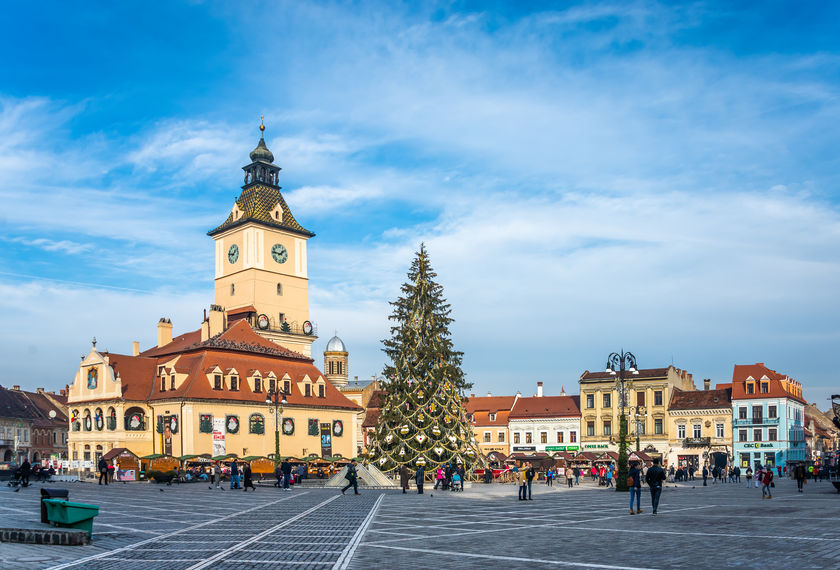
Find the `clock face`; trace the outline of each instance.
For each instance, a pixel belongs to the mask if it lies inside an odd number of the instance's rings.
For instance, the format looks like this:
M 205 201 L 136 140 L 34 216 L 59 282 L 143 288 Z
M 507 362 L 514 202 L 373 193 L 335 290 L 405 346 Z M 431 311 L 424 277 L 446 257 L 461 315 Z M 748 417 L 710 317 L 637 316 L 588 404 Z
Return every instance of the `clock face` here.
M 281 244 L 274 244 L 271 249 L 271 253 L 273 258 L 276 262 L 281 264 L 286 262 L 288 258 L 288 253 L 285 247 Z
M 231 264 L 235 263 L 238 259 L 239 255 L 239 250 L 238 245 L 234 244 L 230 246 L 228 253 L 228 259 Z

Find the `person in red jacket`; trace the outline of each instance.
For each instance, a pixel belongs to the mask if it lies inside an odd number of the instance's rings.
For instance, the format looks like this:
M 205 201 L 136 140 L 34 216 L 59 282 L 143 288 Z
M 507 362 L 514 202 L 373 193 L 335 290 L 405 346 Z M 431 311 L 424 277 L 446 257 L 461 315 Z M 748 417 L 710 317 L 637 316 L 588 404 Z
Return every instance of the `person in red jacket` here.
M 772 500 L 772 495 L 770 490 L 770 486 L 773 480 L 773 471 L 771 467 L 766 467 L 763 473 L 761 478 L 762 486 L 762 499 L 767 498 Z

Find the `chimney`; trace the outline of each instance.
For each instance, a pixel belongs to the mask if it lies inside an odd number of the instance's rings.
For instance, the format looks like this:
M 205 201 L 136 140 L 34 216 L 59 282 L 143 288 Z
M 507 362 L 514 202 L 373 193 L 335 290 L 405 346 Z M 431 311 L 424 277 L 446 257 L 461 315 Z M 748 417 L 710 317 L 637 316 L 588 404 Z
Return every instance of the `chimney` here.
M 132 355 L 134 356 L 138 356 L 140 352 L 139 347 L 139 342 L 137 341 L 133 341 L 132 350 Z
M 487 397 L 491 397 L 492 395 L 490 391 L 488 391 L 487 396 Z
M 62 396 L 66 396 L 66 391 L 65 389 L 61 389 L 60 391 L 60 395 Z
M 38 393 L 42 393 L 44 392 L 44 388 L 42 387 L 38 387 L 40 388 L 36 388 L 36 392 Z
M 12 389 L 16 391 L 20 391 L 20 386 L 18 385 L 13 385 Z
M 473 393 L 471 393 L 470 396 L 470 398 L 475 398 L 475 394 Z
M 543 397 L 543 382 L 539 381 L 541 382 L 537 382 L 537 397 Z
M 158 323 L 157 328 L 157 346 L 162 347 L 172 342 L 172 325 L 170 320 L 166 318 L 161 318 Z
M 210 306 L 210 310 L 208 315 L 207 326 L 202 325 L 202 340 L 206 340 L 223 332 L 225 328 L 225 313 L 223 308 L 218 305 L 214 304 Z
M 703 380 L 704 390 L 708 391 L 710 388 L 710 378 L 709 380 L 708 378 Z

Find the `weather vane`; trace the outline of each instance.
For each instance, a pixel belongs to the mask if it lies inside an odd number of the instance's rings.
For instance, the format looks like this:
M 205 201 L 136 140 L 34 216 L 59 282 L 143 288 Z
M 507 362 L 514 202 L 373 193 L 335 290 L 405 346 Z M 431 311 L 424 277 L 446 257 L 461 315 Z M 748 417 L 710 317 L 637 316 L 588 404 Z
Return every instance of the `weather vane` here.
M 265 116 L 261 115 L 261 122 L 260 127 L 259 127 L 261 132 L 265 130 L 264 122 L 263 121 L 264 117 Z

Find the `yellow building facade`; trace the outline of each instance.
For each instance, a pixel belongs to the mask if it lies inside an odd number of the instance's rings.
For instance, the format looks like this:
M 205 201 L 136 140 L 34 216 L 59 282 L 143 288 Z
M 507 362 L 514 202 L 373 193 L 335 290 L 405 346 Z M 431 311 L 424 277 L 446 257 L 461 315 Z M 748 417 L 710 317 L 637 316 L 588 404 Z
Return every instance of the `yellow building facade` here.
M 733 456 L 731 384 L 711 390 L 706 380 L 704 390 L 684 391 L 674 389 L 669 406 L 669 449 L 667 460 L 669 466 L 689 468 L 699 471 L 704 465 L 720 467 L 731 464 Z
M 638 370 L 638 374 L 626 372 L 628 391 L 625 411 L 628 421 L 628 449 L 635 449 L 638 439 L 639 449 L 652 457 L 667 458 L 670 443 L 668 405 L 674 389 L 689 391 L 695 389 L 691 374 L 673 366 L 665 368 Z M 618 451 L 620 423 L 620 397 L 615 375 L 604 372 L 593 372 L 585 371 L 580 378 L 581 436 L 581 450 L 595 452 Z
M 356 456 L 363 408 L 343 395 L 314 364 L 309 354 L 317 332 L 309 319 L 306 240 L 314 235 L 296 222 L 279 191 L 278 168 L 262 137 L 245 170 L 245 185 L 226 221 L 209 233 L 215 241 L 215 301 L 199 329 L 174 337 L 170 320 L 163 318 L 157 324 L 157 345 L 142 352 L 135 342 L 130 355 L 97 351 L 95 342 L 77 370 L 68 393 L 69 436 L 68 453 L 73 469 L 95 470 L 99 458 L 111 450 L 123 447 L 140 457 L 153 454 L 263 456 L 275 454 L 275 428 L 280 432 L 280 456 L 304 457 L 310 454 Z M 278 415 L 266 398 L 275 391 L 285 400 Z

